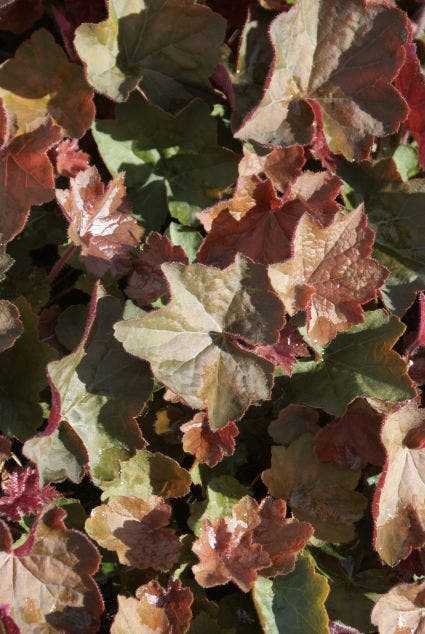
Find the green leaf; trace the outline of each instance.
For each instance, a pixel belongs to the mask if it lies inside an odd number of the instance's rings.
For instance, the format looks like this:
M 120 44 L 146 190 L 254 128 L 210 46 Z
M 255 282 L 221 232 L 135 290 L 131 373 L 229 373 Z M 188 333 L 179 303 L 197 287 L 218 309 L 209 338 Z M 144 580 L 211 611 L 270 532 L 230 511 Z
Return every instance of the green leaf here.
M 291 378 L 285 377 L 279 379 L 286 400 L 324 409 L 328 413 L 340 416 L 344 414 L 349 403 L 357 397 L 372 397 L 392 402 L 397 402 L 407 400 L 415 396 L 415 390 L 408 376 L 406 363 L 392 348 L 406 328 L 396 317 L 389 316 L 384 310 L 366 312 L 364 324 L 356 325 L 350 330 L 339 334 L 323 351 L 322 358 L 318 361 L 298 361 L 295 367 Z
M 128 352 L 149 361 L 156 379 L 183 398 L 188 405 L 196 409 L 207 408 L 211 428 L 217 429 L 241 417 L 249 405 L 268 399 L 273 381 L 273 365 L 240 345 L 240 338 L 249 343 L 276 343 L 283 319 L 283 306 L 272 291 L 265 267 L 238 255 L 236 261 L 223 271 L 198 264 L 185 265 L 178 263 L 161 265 L 170 287 L 171 301 L 165 306 L 142 317 L 119 322 L 115 326 L 116 337 Z
M 329 592 L 329 586 L 325 577 L 316 572 L 310 556 L 299 557 L 294 571 L 287 575 L 278 576 L 273 580 L 259 577 L 255 583 L 253 591 L 253 598 L 263 630 L 269 634 L 328 634 L 328 625 L 329 621 L 325 607 L 325 601 Z
M 109 3 L 109 18 L 97 24 L 83 24 L 77 28 L 75 35 L 75 47 L 80 57 L 86 65 L 88 80 L 97 91 L 115 101 L 125 101 L 141 81 L 140 88 L 149 99 L 164 108 L 180 106 L 190 100 L 196 90 L 209 88 L 208 79 L 219 62 L 219 48 L 224 40 L 226 21 L 207 7 L 196 4 L 191 0 L 115 0 Z
M 393 155 L 393 159 L 401 176 L 403 181 L 407 181 L 417 175 L 421 170 L 419 163 L 417 150 L 410 145 L 402 145 L 404 144 L 398 146 Z
M 140 450 L 129 460 L 120 463 L 120 472 L 114 480 L 104 484 L 104 492 L 101 500 L 105 500 L 112 496 L 125 496 L 142 498 L 146 500 L 151 495 L 166 497 L 180 497 L 185 495 L 189 492 L 191 481 L 190 474 L 173 459 L 161 453 L 152 453 L 146 450 Z
M 138 93 L 133 93 L 125 104 L 117 106 L 116 120 L 98 120 L 93 127 L 93 134 L 102 157 L 112 175 L 124 170 L 126 174 L 126 186 L 136 216 L 147 230 L 161 228 L 169 212 L 184 225 L 198 224 L 194 214 L 216 202 L 217 191 L 227 188 L 236 178 L 239 157 L 231 151 L 219 146 L 217 142 L 217 122 L 210 114 L 209 106 L 199 100 L 194 100 L 183 110 L 174 116 L 151 104 Z
M 234 505 L 243 497 L 249 493 L 248 489 L 231 476 L 224 475 L 210 480 L 207 487 L 207 498 L 205 502 L 195 503 L 192 507 L 191 516 L 188 522 L 190 528 L 194 531 L 195 535 L 199 536 L 203 520 L 206 519 L 212 521 L 220 517 L 230 516 Z
M 3 352 L 1 356 L 0 377 L 0 428 L 4 434 L 15 437 L 22 441 L 33 435 L 35 431 L 43 422 L 42 410 L 39 404 L 39 394 L 47 385 L 47 379 L 45 369 L 47 363 L 56 357 L 56 352 L 46 344 L 39 341 L 38 334 L 38 318 L 25 298 L 17 298 L 16 303 L 25 330 L 13 347 Z
M 198 231 L 194 231 L 192 227 L 185 226 L 172 221 L 167 229 L 166 234 L 174 245 L 182 247 L 186 254 L 190 263 L 194 262 L 196 259 L 196 254 L 202 242 L 202 236 Z

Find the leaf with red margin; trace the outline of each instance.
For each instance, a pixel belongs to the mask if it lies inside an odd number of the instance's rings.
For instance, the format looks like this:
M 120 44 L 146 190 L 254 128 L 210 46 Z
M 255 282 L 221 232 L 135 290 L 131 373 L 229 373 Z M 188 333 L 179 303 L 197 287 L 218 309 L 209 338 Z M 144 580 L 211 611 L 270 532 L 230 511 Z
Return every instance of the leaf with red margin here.
M 372 622 L 378 629 L 379 634 L 422 634 L 425 629 L 425 583 L 405 583 L 394 587 L 380 597 L 374 607 L 371 616 Z
M 7 113 L 2 102 L 0 100 L 0 137 L 1 141 L 0 158 L 0 242 L 8 242 L 21 232 L 25 225 L 32 205 L 40 205 L 54 199 L 54 171 L 47 154 L 48 150 L 61 140 L 60 128 L 48 121 L 32 132 L 18 136 L 8 143 L 7 120 Z
M 422 168 L 425 168 L 425 117 L 424 113 L 425 107 L 425 78 L 416 51 L 416 45 L 412 40 L 412 29 L 409 25 L 409 40 L 405 45 L 406 59 L 394 83 L 395 86 L 404 97 L 409 107 L 409 113 L 404 125 L 411 132 L 419 147 L 419 160 Z
M 335 462 L 342 467 L 352 469 L 364 468 L 367 464 L 383 465 L 385 461 L 385 449 L 381 440 L 381 430 L 383 415 L 374 410 L 364 399 L 359 399 L 350 405 L 347 412 L 343 417 L 334 419 L 319 431 L 315 438 L 315 453 L 322 462 Z
M 21 519 L 23 515 L 37 515 L 42 509 L 44 505 L 58 497 L 58 492 L 50 485 L 40 487 L 39 477 L 36 469 L 32 467 L 17 467 L 1 485 L 3 495 L 0 499 L 0 516 L 4 516 L 11 521 L 17 522 Z
M 325 226 L 331 222 L 340 208 L 335 199 L 339 192 L 341 184 L 340 178 L 324 173 L 315 173 L 306 172 L 294 182 L 283 198 L 279 197 L 270 179 L 258 182 L 253 176 L 248 183 L 245 178 L 239 180 L 239 188 L 233 198 L 226 202 L 221 202 L 198 215 L 207 227 L 212 218 L 211 228 L 198 251 L 198 260 L 204 263 L 222 268 L 228 265 L 234 260 L 236 253 L 241 253 L 255 261 L 266 265 L 285 261 L 291 256 L 293 236 L 299 219 L 307 212 Z
M 75 177 L 78 173 L 78 172 L 86 170 L 89 166 L 90 156 L 78 147 L 78 139 L 73 139 L 65 139 L 59 144 L 55 150 L 56 170 L 59 175 L 67 177 Z
M 184 264 L 188 264 L 188 260 L 185 252 L 181 246 L 172 244 L 167 237 L 155 232 L 151 232 L 148 237 L 139 256 L 132 263 L 132 271 L 129 275 L 128 282 L 125 292 L 130 298 L 140 305 L 145 306 L 150 304 L 159 298 L 164 296 L 168 296 L 168 287 L 166 278 L 161 268 L 162 264 L 168 262 L 180 262 Z
M 105 188 L 97 168 L 93 165 L 70 180 L 70 188 L 66 190 L 56 189 L 56 197 L 65 217 L 69 223 L 69 238 L 75 245 L 81 247 L 81 259 L 86 266 L 88 271 L 101 278 L 108 271 L 115 276 L 127 272 L 131 265 L 131 252 L 139 243 L 143 230 L 129 213 L 123 172 L 112 179 Z
M 88 634 L 97 632 L 100 624 L 100 616 L 104 608 L 102 598 L 98 588 L 92 577 L 98 570 L 100 559 L 98 551 L 82 533 L 66 528 L 63 522 L 66 513 L 61 509 L 55 507 L 48 510 L 36 521 L 26 542 L 14 550 L 12 537 L 5 523 L 0 522 L 0 594 L 2 601 L 10 606 L 10 615 L 22 632 L 28 632 L 29 622 L 33 631 L 71 631 L 76 634 Z
M 147 584 L 139 587 L 135 594 L 136 598 L 118 595 L 118 610 L 111 628 L 111 634 L 129 634 L 129 632 L 147 632 L 159 634 L 184 634 L 188 631 L 192 617 L 191 606 L 194 598 L 190 589 L 182 586 L 180 580 L 171 580 L 165 589 L 156 581 L 151 581 Z
M 235 137 L 242 139 L 251 139 L 267 145 L 304 145 L 311 142 L 314 134 L 314 112 L 309 102 L 315 101 L 321 109 L 325 136 L 331 151 L 342 153 L 346 158 L 358 160 L 368 157 L 374 136 L 381 137 L 395 132 L 408 113 L 407 106 L 400 94 L 391 84 L 404 62 L 404 46 L 408 35 L 406 13 L 378 2 L 365 2 L 361 0 L 346 0 L 343 4 L 328 0 L 299 0 L 291 10 L 278 16 L 271 25 L 270 33 L 275 55 L 264 96 L 254 111 L 250 113 Z
M 57 44 L 52 34 L 45 29 L 39 29 L 21 43 L 12 58 L 7 59 L 0 67 L 0 94 L 9 113 L 13 127 L 21 134 L 29 132 L 42 123 L 49 115 L 53 122 L 61 127 L 65 135 L 81 138 L 92 124 L 95 113 L 93 98 L 94 92 L 87 83 L 81 65 L 70 62 L 62 48 Z
M 375 526 L 374 546 L 383 561 L 392 567 L 410 554 L 412 549 L 421 548 L 425 543 L 425 409 L 420 409 L 415 399 L 397 408 L 386 416 L 381 437 L 387 453 L 385 465 L 376 489 L 373 507 Z
M 41 17 L 44 11 L 41 0 L 2 0 L 0 8 L 0 29 L 5 30 L 9 30 L 16 33 L 22 33 L 31 27 L 35 21 Z
M 277 367 L 281 368 L 285 374 L 290 375 L 298 357 L 309 357 L 309 351 L 307 346 L 298 331 L 291 323 L 287 323 L 284 328 L 280 331 L 278 343 L 266 346 L 256 346 L 255 352 L 272 363 Z
M 98 542 L 100 546 L 117 553 L 119 561 L 123 564 L 141 569 L 150 568 L 160 571 L 166 571 L 176 564 L 179 557 L 180 543 L 175 531 L 167 526 L 170 520 L 171 508 L 161 497 L 151 496 L 146 500 L 135 497 L 122 496 L 110 497 L 108 502 L 94 508 L 85 524 L 86 531 L 90 537 Z
M 10 606 L 6 605 L 0 605 L 0 634 L 21 634 L 20 630 L 17 626 L 15 622 L 10 616 Z
M 362 205 L 350 213 L 340 213 L 336 215 L 332 224 L 326 227 L 321 226 L 307 214 L 302 217 L 295 230 L 292 258 L 285 263 L 273 264 L 269 268 L 269 274 L 272 284 L 291 316 L 303 309 L 307 312 L 307 324 L 309 336 L 324 346 L 339 332 L 350 329 L 353 325 L 362 323 L 364 318 L 361 306 L 376 296 L 378 290 L 388 275 L 388 270 L 369 257 L 371 253 L 375 234 L 368 226 L 364 209 Z
M 237 425 L 231 420 L 224 426 L 217 430 L 212 430 L 209 424 L 206 412 L 200 412 L 195 415 L 193 419 L 183 424 L 180 428 L 183 433 L 182 443 L 185 452 L 194 455 L 199 462 L 207 464 L 211 468 L 215 466 L 222 461 L 225 456 L 230 456 L 234 453 L 235 447 L 235 439 L 239 432 Z

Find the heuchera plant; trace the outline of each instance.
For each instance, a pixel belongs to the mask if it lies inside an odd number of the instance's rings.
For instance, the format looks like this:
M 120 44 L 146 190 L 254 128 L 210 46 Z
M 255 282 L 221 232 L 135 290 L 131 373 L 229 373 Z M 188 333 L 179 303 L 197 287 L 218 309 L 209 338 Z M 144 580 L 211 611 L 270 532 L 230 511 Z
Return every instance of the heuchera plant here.
M 424 634 L 425 626 L 425 236 L 425 7 L 417 0 L 3 0 L 0 4 L 0 634 L 133 634 Z

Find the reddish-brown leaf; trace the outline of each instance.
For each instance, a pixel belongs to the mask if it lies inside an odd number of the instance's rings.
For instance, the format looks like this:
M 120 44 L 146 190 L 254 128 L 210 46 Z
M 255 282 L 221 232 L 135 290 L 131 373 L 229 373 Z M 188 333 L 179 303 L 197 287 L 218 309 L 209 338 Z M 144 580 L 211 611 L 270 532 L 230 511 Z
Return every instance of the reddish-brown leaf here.
M 385 460 L 385 450 L 380 437 L 381 432 L 382 414 L 376 412 L 365 400 L 361 399 L 354 402 L 343 417 L 334 419 L 319 431 L 315 438 L 315 450 L 318 457 L 322 462 L 335 462 L 342 467 L 353 469 L 363 468 L 368 464 L 383 465 Z
M 6 517 L 9 521 L 19 521 L 25 515 L 37 515 L 42 509 L 45 504 L 58 497 L 58 493 L 52 486 L 48 485 L 40 487 L 39 478 L 36 468 L 30 467 L 17 467 L 1 485 L 3 495 L 0 499 L 0 516 Z
M 0 8 L 0 29 L 12 31 L 16 33 L 22 33 L 31 27 L 34 22 L 42 16 L 44 9 L 42 5 L 42 0 L 2 0 Z
M 78 173 L 76 177 L 70 180 L 70 188 L 66 190 L 56 190 L 56 197 L 69 224 L 69 236 L 72 242 L 81 248 L 81 258 L 89 271 L 100 277 L 109 271 L 113 276 L 125 273 L 130 267 L 131 250 L 137 246 L 142 235 L 143 231 L 136 221 L 128 212 L 128 205 L 125 198 L 126 192 L 123 173 L 119 174 L 105 187 L 95 166 Z
M 195 456 L 198 461 L 206 464 L 211 468 L 217 465 L 225 456 L 229 456 L 233 454 L 235 449 L 235 439 L 239 432 L 237 425 L 233 421 L 229 421 L 224 427 L 214 431 L 210 427 L 207 414 L 204 412 L 200 412 L 195 415 L 193 419 L 183 424 L 180 429 L 183 433 L 183 447 L 184 451 Z
M 251 152 L 245 145 L 243 149 L 243 157 L 238 166 L 239 180 L 252 176 L 259 176 L 263 178 L 269 178 L 276 189 L 283 193 L 292 182 L 300 175 L 306 160 L 303 147 L 295 145 L 287 148 L 278 148 L 265 155 L 259 155 Z
M 11 455 L 11 441 L 7 437 L 0 435 L 0 463 L 8 459 Z
M 76 28 L 84 22 L 92 23 L 96 23 L 106 18 L 107 13 L 105 0 L 90 0 L 88 3 L 87 0 L 63 0 L 60 7 L 52 5 L 51 9 L 62 36 L 66 50 L 72 60 L 79 61 L 78 55 L 76 53 L 73 42 Z
M 425 409 L 420 409 L 415 399 L 401 406 L 386 416 L 381 437 L 387 453 L 385 466 L 377 486 L 373 506 L 373 513 L 375 521 L 375 547 L 382 560 L 386 563 L 393 566 L 410 554 L 413 549 L 422 547 L 425 542 Z
M 56 166 L 56 170 L 59 175 L 67 177 L 74 177 L 81 171 L 86 170 L 89 166 L 90 156 L 78 147 L 78 139 L 65 139 L 59 144 L 55 150 Z
M 156 581 L 152 581 L 138 588 L 136 592 L 136 598 L 130 597 L 118 596 L 119 609 L 111 628 L 111 634 L 129 634 L 133 632 L 144 632 L 151 634 L 185 634 L 189 628 L 192 617 L 191 606 L 193 602 L 193 595 L 190 589 L 182 586 L 180 580 L 168 581 L 168 585 L 165 589 Z
M 412 41 L 411 26 L 410 28 L 410 40 L 405 44 L 406 59 L 394 84 L 406 100 L 409 107 L 409 113 L 405 125 L 407 129 L 411 132 L 419 147 L 419 158 L 422 168 L 425 168 L 425 77 L 422 71 L 420 63 L 416 53 L 416 46 Z
M 12 537 L 6 525 L 0 521 L 0 593 L 1 601 L 10 607 L 10 615 L 22 632 L 70 632 L 77 634 L 93 634 L 98 631 L 103 605 L 102 598 L 92 577 L 98 570 L 100 559 L 98 551 L 82 533 L 66 528 L 63 522 L 65 514 L 62 509 L 55 507 L 48 510 L 33 526 L 26 542 L 14 550 Z
M 267 568 L 261 570 L 261 576 L 273 577 L 277 575 L 288 574 L 294 570 L 297 554 L 307 543 L 313 534 L 314 530 L 310 523 L 301 522 L 294 518 L 286 518 L 286 504 L 284 500 L 280 499 L 275 500 L 268 496 L 261 503 L 258 510 L 260 522 L 253 532 L 254 542 L 261 544 L 270 557 L 271 565 Z
M 376 261 L 369 258 L 374 241 L 374 233 L 368 226 L 364 208 L 360 206 L 350 213 L 338 213 L 330 226 L 323 227 L 307 213 L 302 217 L 295 231 L 292 258 L 283 264 L 272 264 L 269 268 L 270 280 L 289 314 L 293 315 L 300 310 L 306 310 L 308 331 L 311 338 L 322 344 L 329 342 L 338 332 L 349 329 L 355 324 L 362 323 L 364 318 L 361 305 L 373 298 L 388 275 L 388 271 Z
M 0 132 L 1 145 L 0 154 L 0 242 L 9 242 L 24 229 L 31 205 L 40 205 L 49 201 L 54 197 L 54 176 L 53 169 L 46 152 L 57 143 L 61 138 L 60 128 L 48 121 L 35 130 L 17 137 L 8 142 L 7 123 L 7 115 L 1 103 Z
M 373 623 L 378 629 L 379 634 L 423 634 L 425 631 L 425 583 L 405 583 L 394 587 L 380 597 L 373 609 L 371 617 Z
M 283 370 L 286 374 L 290 375 L 297 358 L 309 356 L 309 352 L 307 346 L 301 336 L 296 329 L 291 323 L 287 323 L 284 328 L 280 331 L 279 341 L 275 344 L 266 346 L 256 346 L 255 352 L 275 365 Z
M 134 497 L 120 496 L 115 496 L 110 498 L 107 504 L 103 504 L 92 510 L 91 516 L 86 522 L 86 530 L 90 537 L 96 540 L 102 547 L 116 552 L 121 563 L 139 568 L 151 568 L 162 571 L 169 570 L 178 560 L 180 545 L 178 538 L 173 530 L 167 527 L 171 514 L 171 507 L 163 501 L 161 497 L 152 496 L 147 500 Z
M 193 552 L 199 557 L 199 563 L 191 568 L 197 582 L 203 587 L 207 588 L 225 584 L 232 580 L 244 593 L 250 591 L 256 579 L 258 571 L 272 566 L 271 559 L 260 544 L 254 543 L 253 536 L 253 530 L 260 522 L 258 514 L 258 506 L 253 498 L 245 497 L 234 507 L 232 517 L 227 519 L 220 517 L 212 522 L 207 519 L 204 520 L 201 535 L 192 546 Z
M 166 278 L 160 266 L 166 262 L 181 262 L 188 265 L 188 259 L 182 247 L 172 244 L 167 237 L 153 231 L 148 237 L 139 256 L 132 262 L 132 271 L 128 278 L 128 284 L 125 291 L 128 296 L 140 305 L 148 305 L 163 296 L 168 296 L 168 287 Z

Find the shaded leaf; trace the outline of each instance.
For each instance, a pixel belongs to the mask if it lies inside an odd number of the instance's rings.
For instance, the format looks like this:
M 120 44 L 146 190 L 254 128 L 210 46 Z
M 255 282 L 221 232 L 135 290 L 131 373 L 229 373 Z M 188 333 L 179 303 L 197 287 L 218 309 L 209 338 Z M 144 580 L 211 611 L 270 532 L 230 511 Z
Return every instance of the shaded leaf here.
M 348 214 L 338 214 L 330 226 L 323 228 L 306 213 L 300 220 L 295 231 L 292 258 L 286 262 L 269 266 L 269 273 L 272 284 L 285 306 L 288 313 L 292 315 L 301 310 L 306 310 L 308 335 L 315 341 L 326 345 L 337 333 L 363 321 L 363 312 L 360 306 L 377 295 L 377 289 L 382 285 L 388 274 L 387 270 L 369 256 L 372 250 L 374 235 L 367 225 L 367 219 L 362 206 L 358 209 Z
M 319 418 L 319 412 L 309 407 L 295 404 L 290 404 L 279 412 L 278 417 L 272 421 L 268 427 L 268 432 L 275 443 L 283 445 L 288 445 L 305 433 L 316 434 L 320 428 L 318 424 Z
M 16 341 L 23 333 L 23 327 L 17 307 L 11 302 L 2 299 L 0 302 L 0 353 L 13 346 Z
M 424 446 L 425 410 L 420 409 L 414 400 L 389 413 L 385 418 L 382 433 L 382 439 L 387 455 L 383 473 L 377 485 L 374 502 L 375 536 L 375 548 L 383 561 L 392 566 L 408 556 L 413 548 L 421 548 L 425 543 L 425 486 L 423 481 L 425 470 L 425 451 Z
M 152 495 L 160 496 L 167 498 L 184 496 L 189 492 L 191 481 L 190 474 L 174 460 L 170 457 L 159 452 L 153 453 L 147 450 L 139 450 L 128 460 L 120 462 L 119 474 L 111 481 L 104 484 L 104 492 L 101 499 L 106 499 L 112 496 L 130 496 L 145 499 Z
M 119 609 L 111 628 L 111 634 L 128 634 L 128 632 L 145 631 L 154 634 L 184 634 L 188 631 L 192 616 L 191 606 L 193 601 L 193 595 L 190 589 L 182 586 L 179 580 L 170 581 L 165 589 L 156 581 L 152 581 L 138 588 L 136 592 L 136 598 L 122 596 L 118 596 Z
M 37 470 L 31 467 L 17 467 L 1 485 L 2 495 L 0 498 L 0 516 L 6 517 L 10 521 L 18 522 L 25 515 L 37 515 L 42 509 L 44 505 L 58 497 L 57 491 L 50 485 L 44 486 L 40 486 Z
M 319 431 L 315 438 L 315 450 L 318 457 L 322 462 L 335 462 L 342 467 L 354 469 L 363 468 L 368 464 L 383 465 L 385 460 L 385 451 L 381 439 L 381 427 L 383 416 L 372 408 L 365 400 L 358 400 L 348 407 L 347 413 L 343 417 L 334 419 Z
M 129 458 L 139 448 L 143 448 L 144 442 L 135 418 L 141 411 L 151 391 L 152 383 L 146 364 L 129 356 L 112 336 L 112 325 L 122 316 L 122 309 L 118 300 L 109 296 L 104 296 L 100 285 L 95 285 L 87 323 L 83 338 L 75 351 L 48 366 L 48 372 L 52 393 L 52 407 L 47 428 L 37 439 L 39 452 L 44 441 L 49 446 L 49 436 L 55 431 L 62 420 L 66 421 L 80 438 L 88 455 L 88 464 L 91 476 L 96 483 L 113 479 L 119 473 L 119 461 Z M 34 447 L 33 439 L 30 446 Z
M 65 135 L 80 138 L 90 128 L 95 114 L 92 89 L 88 85 L 85 79 L 83 69 L 79 65 L 69 62 L 65 53 L 56 43 L 52 35 L 46 29 L 40 29 L 34 33 L 19 46 L 14 57 L 3 63 L 0 68 L 0 96 L 4 101 L 12 121 L 13 126 L 17 128 L 18 133 L 26 133 L 43 123 L 46 116 L 50 116 L 55 124 L 60 125 Z
M 9 459 L 11 455 L 11 441 L 7 438 L 4 436 L 0 435 L 0 463 L 1 463 Z
M 326 578 L 315 571 L 311 559 L 305 556 L 299 558 L 294 571 L 288 575 L 279 576 L 273 581 L 260 576 L 254 585 L 253 598 L 263 630 L 270 634 L 278 634 L 282 632 L 291 632 L 291 634 L 328 634 L 328 618 L 325 607 L 325 600 L 330 590 Z
M 54 178 L 53 169 L 46 152 L 61 139 L 60 128 L 48 121 L 35 130 L 17 137 L 8 142 L 8 137 L 5 125 L 0 131 L 1 142 L 0 157 L 0 201 L 2 212 L 0 219 L 0 237 L 2 242 L 7 242 L 11 240 L 22 231 L 28 218 L 29 210 L 32 205 L 40 205 L 51 200 L 54 196 Z
M 30 535 L 25 543 L 17 549 L 12 550 L 12 538 L 6 524 L 0 522 L 0 595 L 5 603 L 10 605 L 10 614 L 22 632 L 29 631 L 71 631 L 77 634 L 87 634 L 97 632 L 103 607 L 101 596 L 92 576 L 98 569 L 100 560 L 98 552 L 85 536 L 78 531 L 67 529 L 63 523 L 64 511 L 56 507 L 49 510 L 34 524 Z
M 256 346 L 255 352 L 272 363 L 277 367 L 283 370 L 284 373 L 290 375 L 298 357 L 305 357 L 309 356 L 309 352 L 307 346 L 301 336 L 292 324 L 287 323 L 284 328 L 280 331 L 278 343 L 265 346 Z
M 193 95 L 193 89 L 208 88 L 208 80 L 219 60 L 219 47 L 224 39 L 225 21 L 206 7 L 196 4 L 191 0 L 115 0 L 109 7 L 108 19 L 98 24 L 83 24 L 77 28 L 74 43 L 76 50 L 86 66 L 88 80 L 97 91 L 115 101 L 125 101 L 140 82 L 140 88 L 148 98 L 164 108 L 189 101 Z
M 162 264 L 168 262 L 180 262 L 187 264 L 188 260 L 184 251 L 180 246 L 175 246 L 169 241 L 167 237 L 155 232 L 149 235 L 143 247 L 142 251 L 132 263 L 132 271 L 128 278 L 128 284 L 125 291 L 128 296 L 142 306 L 151 304 L 159 298 L 168 295 L 168 288 L 166 278 L 161 268 Z
M 283 319 L 283 307 L 271 291 L 264 267 L 238 256 L 236 262 L 223 271 L 200 265 L 164 264 L 163 269 L 171 289 L 171 302 L 164 307 L 142 317 L 120 322 L 115 325 L 115 335 L 127 351 L 150 362 L 155 377 L 185 400 L 190 407 L 198 409 L 207 408 L 211 428 L 215 430 L 241 417 L 249 405 L 268 398 L 272 384 L 273 365 L 238 345 L 239 338 L 248 343 L 268 344 L 275 342 Z
M 368 157 L 374 136 L 381 137 L 395 132 L 408 113 L 407 106 L 399 93 L 391 84 L 404 62 L 404 45 L 408 37 L 407 16 L 402 12 L 377 2 L 361 3 L 356 0 L 350 0 L 338 6 L 331 0 L 299 0 L 291 10 L 278 16 L 271 25 L 270 33 L 275 52 L 275 57 L 263 97 L 256 109 L 248 116 L 236 136 L 242 139 L 253 139 L 259 143 L 279 145 L 308 144 L 313 138 L 314 112 L 309 104 L 310 99 L 320 108 L 325 136 L 331 150 L 342 153 L 346 158 L 359 160 Z M 374 46 L 378 40 L 381 46 Z
M 88 271 L 99 277 L 109 271 L 113 276 L 129 271 L 131 252 L 138 244 L 143 231 L 136 221 L 128 212 L 123 174 L 118 174 L 105 188 L 97 169 L 94 165 L 70 180 L 70 190 L 56 190 L 56 197 L 69 224 L 69 238 L 75 245 L 81 247 L 81 259 L 86 266 Z
M 121 563 L 138 568 L 150 568 L 161 571 L 169 570 L 178 560 L 180 545 L 178 538 L 173 530 L 167 527 L 171 514 L 171 507 L 160 498 L 155 495 L 146 500 L 134 497 L 117 496 L 109 499 L 108 503 L 96 507 L 92 510 L 90 518 L 86 521 L 85 528 L 90 537 L 95 540 L 104 548 L 116 552 Z
M 271 469 L 264 471 L 262 478 L 268 489 L 269 493 L 275 497 L 281 497 L 287 500 L 295 517 L 312 524 L 317 538 L 331 542 L 348 542 L 354 537 L 354 523 L 362 517 L 366 504 L 366 499 L 355 490 L 360 475 L 359 471 L 343 470 L 330 463 L 321 463 L 316 456 L 314 450 L 314 437 L 310 434 L 304 434 L 287 447 L 279 446 L 272 447 Z
M 111 174 L 115 175 L 123 169 L 126 173 L 126 183 L 131 201 L 141 217 L 144 228 L 160 230 L 169 213 L 183 224 L 195 224 L 195 213 L 215 202 L 217 193 L 231 185 L 236 177 L 238 156 L 231 151 L 220 146 L 217 141 L 217 122 L 210 114 L 210 108 L 198 98 L 174 116 L 151 104 L 138 93 L 133 93 L 127 102 L 117 107 L 115 120 L 103 120 L 95 122 L 93 134 L 101 155 Z
M 74 41 L 75 29 L 84 22 L 95 23 L 106 18 L 107 13 L 105 0 L 91 0 L 89 3 L 84 0 L 63 0 L 60 6 L 53 5 L 51 9 L 56 22 L 59 28 L 64 42 L 65 48 L 70 58 L 78 62 L 79 60 L 74 47 Z
M 78 147 L 78 140 L 74 138 L 75 139 L 65 139 L 58 145 L 55 151 L 56 155 L 56 169 L 59 175 L 67 177 L 74 177 L 81 171 L 85 171 L 89 166 L 90 156 Z
M 31 307 L 25 299 L 21 297 L 16 302 L 23 326 L 23 332 L 13 347 L 3 352 L 1 356 L 0 377 L 0 427 L 6 435 L 17 438 L 22 441 L 33 435 L 35 431 L 42 423 L 42 414 L 39 402 L 39 393 L 48 385 L 45 370 L 47 363 L 56 357 L 55 351 L 49 346 L 39 341 L 38 334 L 38 320 Z
M 0 29 L 9 30 L 18 33 L 25 31 L 32 26 L 33 23 L 41 17 L 44 11 L 41 0 L 2 0 L 0 8 Z
M 194 455 L 199 462 L 207 464 L 211 468 L 217 465 L 226 456 L 230 456 L 234 453 L 235 447 L 235 439 L 239 432 L 237 425 L 230 420 L 226 425 L 215 431 L 210 428 L 207 413 L 201 412 L 196 414 L 193 419 L 183 424 L 180 428 L 183 433 L 182 443 L 185 452 Z
M 380 597 L 373 609 L 371 617 L 373 623 L 378 629 L 379 634 L 421 634 L 425 627 L 425 596 L 424 594 L 425 584 L 404 583 L 396 586 Z
M 415 391 L 407 375 L 407 368 L 404 361 L 392 348 L 395 343 L 404 331 L 404 327 L 398 319 L 390 316 L 383 310 L 366 312 L 364 323 L 353 327 L 350 331 L 338 334 L 323 352 L 319 361 L 298 361 L 290 378 L 279 379 L 285 391 L 285 396 L 292 401 L 320 408 L 333 415 L 342 416 L 345 412 L 349 403 L 357 397 L 371 397 L 392 402 L 403 401 L 413 397 Z

